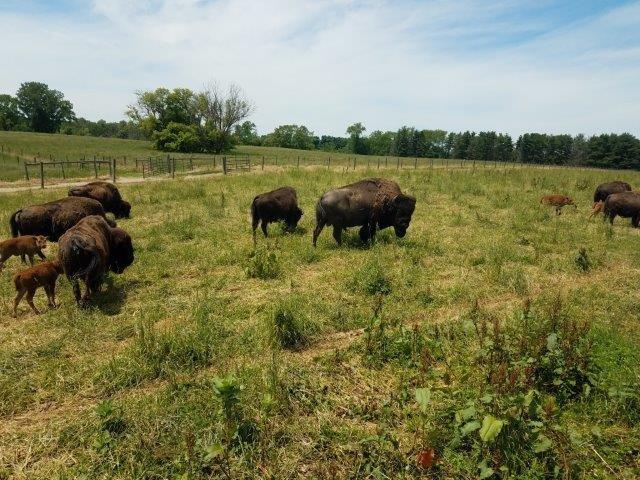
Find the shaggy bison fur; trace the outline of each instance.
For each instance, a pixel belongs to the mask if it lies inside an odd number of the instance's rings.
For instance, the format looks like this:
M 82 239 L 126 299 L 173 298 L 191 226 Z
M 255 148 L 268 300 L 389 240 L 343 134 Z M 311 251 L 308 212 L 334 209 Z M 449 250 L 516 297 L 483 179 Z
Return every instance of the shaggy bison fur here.
M 110 226 L 115 227 L 115 223 L 106 218 L 102 205 L 96 200 L 80 197 L 67 197 L 43 204 L 26 207 L 13 213 L 10 219 L 11 232 L 13 237 L 20 235 L 42 235 L 51 241 L 56 241 L 69 229 L 85 217 L 92 215 L 102 216 Z
M 267 236 L 267 224 L 283 220 L 288 230 L 294 231 L 303 213 L 303 211 L 298 207 L 297 198 L 297 193 L 295 189 L 287 186 L 256 196 L 251 205 L 252 225 L 253 235 L 255 240 L 256 229 L 259 223 L 265 237 Z
M 604 211 L 605 219 L 609 218 L 611 224 L 612 224 L 616 216 L 627 218 L 631 218 L 632 225 L 637 228 L 640 224 L 640 194 L 628 191 L 610 194 L 604 202 Z
M 601 201 L 605 201 L 608 196 L 614 193 L 619 193 L 632 190 L 631 186 L 627 182 L 621 181 L 613 181 L 598 185 L 594 193 L 594 203 Z
M 112 212 L 116 218 L 129 218 L 130 214 L 131 206 L 129 202 L 123 200 L 117 187 L 111 183 L 99 181 L 91 182 L 85 185 L 71 188 L 68 193 L 70 196 L 90 198 L 100 202 L 106 212 Z
M 120 274 L 134 261 L 134 253 L 131 238 L 128 233 L 119 228 L 113 228 L 100 216 L 88 216 L 80 221 L 66 232 L 59 240 L 59 258 L 62 264 L 65 275 L 72 282 L 75 299 L 82 308 L 88 306 L 92 295 L 98 292 L 103 281 L 105 274 L 110 271 Z M 86 287 L 84 296 L 81 297 L 79 280 L 83 281 Z
M 414 197 L 403 194 L 397 183 L 390 180 L 379 178 L 373 178 L 364 180 L 329 191 L 323 194 L 316 206 L 316 226 L 313 233 L 313 243 L 315 247 L 318 237 L 326 224 L 333 226 L 333 237 L 340 246 L 343 229 L 350 227 L 360 226 L 359 234 L 362 241 L 366 242 L 374 239 L 377 230 L 392 227 L 398 237 L 404 237 L 409 226 L 416 202 Z

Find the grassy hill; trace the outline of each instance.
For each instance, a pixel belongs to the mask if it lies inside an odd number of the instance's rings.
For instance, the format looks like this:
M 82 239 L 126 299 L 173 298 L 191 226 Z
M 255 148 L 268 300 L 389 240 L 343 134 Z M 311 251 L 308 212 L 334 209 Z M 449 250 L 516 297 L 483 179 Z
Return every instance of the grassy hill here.
M 8 261 L 0 280 L 0 478 L 478 478 L 481 474 L 493 478 L 637 478 L 640 474 L 640 315 L 638 231 L 619 218 L 611 228 L 599 219 L 587 220 L 594 186 L 616 176 L 640 186 L 640 174 L 569 169 L 405 170 L 384 172 L 417 198 L 417 208 L 406 238 L 398 239 L 387 229 L 372 247 L 362 246 L 354 229 L 339 249 L 326 228 L 315 250 L 311 245 L 315 202 L 323 191 L 378 172 L 361 166 L 358 172 L 328 169 L 278 169 L 260 173 L 120 186 L 124 197 L 133 204 L 132 219 L 119 222 L 133 237 L 137 261 L 122 275 L 110 275 L 92 310 L 77 310 L 68 281 L 59 280 L 59 310 L 46 310 L 42 291 L 35 298 L 44 313 L 35 317 L 23 303 L 18 318 L 12 319 L 12 275 L 22 268 L 17 258 Z M 287 183 L 297 188 L 304 215 L 296 233 L 286 235 L 277 224 L 253 247 L 248 210 L 253 195 Z M 8 236 L 8 215 L 21 206 L 58 197 L 59 190 L 2 195 L 0 214 L 2 236 Z M 560 217 L 539 203 L 540 195 L 559 191 L 575 197 L 579 209 L 566 209 Z M 259 156 L 262 149 L 239 149 Z

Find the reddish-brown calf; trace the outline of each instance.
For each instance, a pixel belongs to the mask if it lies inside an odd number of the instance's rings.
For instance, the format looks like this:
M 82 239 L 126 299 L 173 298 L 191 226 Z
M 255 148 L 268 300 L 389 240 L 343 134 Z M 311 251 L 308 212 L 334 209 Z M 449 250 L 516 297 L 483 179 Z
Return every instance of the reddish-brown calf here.
M 54 260 L 41 263 L 35 266 L 29 268 L 19 273 L 14 276 L 14 283 L 17 293 L 14 302 L 14 317 L 17 316 L 17 308 L 22 298 L 26 295 L 27 302 L 36 315 L 40 313 L 33 303 L 33 298 L 37 289 L 43 287 L 47 295 L 49 307 L 56 308 L 55 297 L 55 286 L 58 276 L 63 273 L 63 269 L 59 260 Z
M 541 197 L 540 203 L 556 207 L 556 214 L 560 215 L 562 207 L 568 205 L 572 205 L 577 208 L 573 201 L 570 197 L 564 195 L 558 194 L 553 194 Z
M 42 251 L 47 245 L 47 239 L 43 236 L 38 236 L 26 235 L 9 239 L 0 243 L 0 271 L 3 269 L 5 261 L 12 256 L 20 256 L 23 263 L 26 263 L 25 256 L 28 256 L 32 266 L 34 263 L 34 255 L 36 254 L 43 260 L 46 258 Z

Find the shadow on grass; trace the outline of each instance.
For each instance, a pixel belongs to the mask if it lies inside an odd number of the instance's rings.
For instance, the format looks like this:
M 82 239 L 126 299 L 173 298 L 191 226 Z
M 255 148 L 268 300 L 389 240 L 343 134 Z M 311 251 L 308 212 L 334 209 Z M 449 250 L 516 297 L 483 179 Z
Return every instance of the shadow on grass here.
M 102 313 L 109 316 L 120 313 L 130 291 L 140 286 L 142 282 L 138 280 L 127 280 L 115 286 L 113 276 L 108 276 L 103 287 L 98 293 L 93 296 L 91 304 L 92 308 L 97 308 Z

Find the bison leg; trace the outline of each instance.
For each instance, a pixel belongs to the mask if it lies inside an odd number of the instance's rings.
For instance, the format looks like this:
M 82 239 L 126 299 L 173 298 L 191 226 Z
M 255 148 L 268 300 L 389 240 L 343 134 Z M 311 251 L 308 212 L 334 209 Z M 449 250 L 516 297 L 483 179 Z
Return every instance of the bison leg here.
M 48 301 L 48 306 L 55 309 L 56 308 L 55 299 L 55 284 L 49 284 L 44 286 L 44 289 L 46 293 Z
M 32 254 L 28 254 L 29 261 L 32 267 L 34 264 L 34 255 Z
M 365 225 L 360 228 L 359 233 L 360 238 L 363 243 L 367 243 L 369 241 L 370 237 L 370 230 L 369 225 Z
M 326 222 L 323 220 L 318 220 L 315 228 L 313 234 L 313 245 L 315 248 L 317 241 L 317 239 L 321 233 L 324 227 Z
M 611 225 L 612 225 L 614 220 L 616 216 L 616 214 L 612 212 L 610 212 L 609 215 L 609 220 Z
M 255 246 L 256 240 L 256 230 L 258 226 L 260 219 L 254 216 L 252 219 L 252 231 L 254 244 Z
M 269 223 L 264 220 L 264 219 L 262 220 L 261 221 L 261 228 L 265 238 L 268 236 L 267 228 L 268 224 Z
M 20 257 L 23 264 L 26 264 L 26 258 L 25 254 L 21 254 Z
M 0 273 L 3 270 L 5 261 L 9 258 L 7 257 L 2 256 L 4 255 L 0 255 Z
M 635 215 L 637 216 L 632 217 L 632 224 L 634 228 L 638 228 L 638 227 L 640 224 L 640 215 Z
M 26 290 L 21 288 L 22 289 L 19 289 L 17 294 L 14 300 L 14 317 L 17 317 L 17 308 L 22 299 L 26 292 Z
M 342 227 L 338 226 L 334 226 L 333 229 L 333 236 L 339 246 L 343 245 L 342 244 Z
M 36 289 L 34 288 L 29 288 L 27 292 L 26 298 L 28 304 L 36 315 L 39 315 L 40 313 L 33 303 L 33 299 L 35 294 Z
M 557 206 L 556 209 L 556 214 L 559 215 L 561 214 L 561 208 L 563 207 Z
M 38 250 L 37 253 L 39 257 L 43 260 L 47 259 L 46 258 L 46 257 L 42 251 L 40 250 Z
M 78 305 L 80 304 L 81 300 L 81 292 L 79 282 L 77 279 L 73 279 L 72 282 L 72 286 L 75 299 Z

